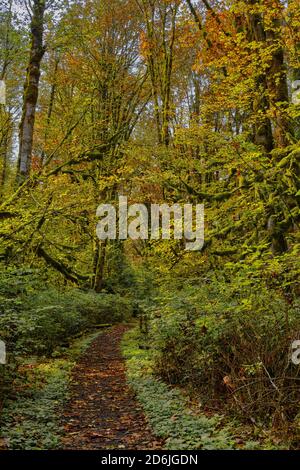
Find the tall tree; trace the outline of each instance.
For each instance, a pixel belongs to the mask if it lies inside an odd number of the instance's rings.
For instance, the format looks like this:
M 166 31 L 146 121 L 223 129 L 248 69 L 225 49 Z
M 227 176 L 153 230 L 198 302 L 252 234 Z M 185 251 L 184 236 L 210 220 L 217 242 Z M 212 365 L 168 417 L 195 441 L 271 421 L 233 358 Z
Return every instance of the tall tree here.
M 29 62 L 27 68 L 26 79 L 24 87 L 23 106 L 19 137 L 19 151 L 17 169 L 17 176 L 16 180 L 18 185 L 23 183 L 25 179 L 29 177 L 31 166 L 34 126 L 39 87 L 41 61 L 45 52 L 45 47 L 43 43 L 44 25 L 44 17 L 46 6 L 46 0 L 33 0 L 31 7 L 32 14 L 31 17 L 31 42 Z
M 168 146 L 170 139 L 170 126 L 172 118 L 171 106 L 172 76 L 174 65 L 174 53 L 176 37 L 176 25 L 177 15 L 180 3 L 178 0 L 173 1 L 159 0 L 136 0 L 144 19 L 145 28 L 142 35 L 142 51 L 150 74 L 152 93 L 152 99 L 159 143 L 162 143 Z

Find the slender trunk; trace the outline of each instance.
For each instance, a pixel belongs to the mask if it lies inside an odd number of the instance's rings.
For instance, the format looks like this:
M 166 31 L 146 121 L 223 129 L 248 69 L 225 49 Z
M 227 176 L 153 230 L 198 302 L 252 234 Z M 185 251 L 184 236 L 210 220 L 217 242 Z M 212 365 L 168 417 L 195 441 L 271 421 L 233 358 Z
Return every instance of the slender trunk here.
M 9 157 L 9 151 L 11 143 L 12 138 L 13 126 L 11 115 L 8 111 L 5 110 L 3 105 L 3 109 L 4 110 L 0 109 L 0 122 L 3 123 L 0 134 L 0 159 L 1 163 L 0 182 L 0 201 L 4 200 L 5 189 L 5 185 L 7 178 L 8 161 Z
M 93 287 L 96 292 L 100 292 L 102 290 L 103 284 L 104 274 L 104 270 L 106 254 L 106 250 L 107 240 L 102 241 L 98 240 L 97 243 L 97 248 L 95 254 L 94 267 L 95 265 L 94 279 L 94 283 Z
M 0 80 L 4 80 L 9 63 L 9 57 L 10 47 L 9 49 L 10 43 L 10 35 L 9 35 L 11 27 L 12 15 L 12 0 L 10 0 L 8 8 L 8 12 L 6 26 L 5 40 L 4 47 L 4 59 L 0 76 Z
M 45 50 L 43 43 L 44 22 L 45 4 L 45 0 L 34 0 L 33 10 L 31 22 L 31 46 L 29 62 L 26 77 L 26 81 L 24 86 L 23 109 L 20 127 L 19 142 L 19 152 L 17 170 L 17 184 L 20 185 L 30 174 L 33 138 L 35 115 L 39 88 L 40 70 L 40 66 Z
M 53 109 L 55 97 L 56 89 L 56 77 L 58 69 L 59 62 L 59 58 L 55 60 L 54 71 L 54 78 L 53 82 L 51 86 L 50 96 L 48 109 L 46 125 L 44 139 L 45 144 L 47 143 L 49 128 L 49 127 L 51 120 Z M 43 165 L 46 159 L 45 151 L 43 149 L 42 156 L 42 163 Z
M 8 158 L 9 150 L 9 145 L 11 140 L 12 126 L 11 117 L 9 111 L 5 111 L 5 106 L 3 106 L 3 114 L 1 109 L 0 119 L 4 122 L 1 130 L 0 149 L 2 164 L 0 178 L 0 201 L 2 201 L 4 197 L 5 189 L 5 184 L 7 177 Z M 2 67 L 0 75 L 0 80 L 4 80 L 6 77 L 9 64 L 10 44 L 10 35 L 12 19 L 12 0 L 10 0 L 8 6 L 5 37 L 4 48 L 4 58 Z
M 164 3 L 155 5 L 155 3 L 149 0 L 142 0 L 142 12 L 144 16 L 148 43 L 146 54 L 146 62 L 150 73 L 152 97 L 154 109 L 154 113 L 158 136 L 158 142 L 168 146 L 170 141 L 171 107 L 171 91 L 175 37 L 176 27 L 176 20 L 178 9 L 178 5 L 169 6 Z M 154 34 L 156 24 L 159 17 L 160 23 L 159 38 Z
M 2 155 L 1 161 L 2 159 L 2 165 L 0 177 L 0 202 L 3 200 L 5 192 L 5 184 L 7 177 L 7 165 L 8 155 L 9 137 L 7 132 L 3 140 L 3 149 L 1 153 Z

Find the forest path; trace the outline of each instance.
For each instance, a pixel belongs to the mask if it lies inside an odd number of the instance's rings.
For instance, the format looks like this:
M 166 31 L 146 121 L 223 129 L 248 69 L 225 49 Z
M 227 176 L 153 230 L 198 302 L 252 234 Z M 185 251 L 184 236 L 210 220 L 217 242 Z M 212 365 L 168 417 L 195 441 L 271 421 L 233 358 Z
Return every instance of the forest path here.
M 117 325 L 97 337 L 79 360 L 73 371 L 70 389 L 71 397 L 65 408 L 63 419 L 65 434 L 63 445 L 64 449 L 94 450 L 101 449 L 156 449 L 161 447 L 159 441 L 155 439 L 147 425 L 145 418 L 140 408 L 126 382 L 125 369 L 125 364 L 120 351 L 120 344 L 123 334 L 129 328 L 124 325 Z

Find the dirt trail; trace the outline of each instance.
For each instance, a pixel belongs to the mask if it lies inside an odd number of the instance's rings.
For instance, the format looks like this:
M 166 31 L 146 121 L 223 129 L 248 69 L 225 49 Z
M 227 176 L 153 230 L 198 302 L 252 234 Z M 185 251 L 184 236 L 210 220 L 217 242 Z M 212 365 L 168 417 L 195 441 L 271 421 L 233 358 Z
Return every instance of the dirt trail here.
M 127 328 L 123 325 L 118 325 L 98 336 L 93 342 L 74 368 L 71 386 L 71 398 L 65 409 L 63 420 L 65 431 L 63 442 L 63 449 L 94 449 L 157 449 L 161 447 L 158 440 L 154 438 L 146 422 L 143 414 L 131 391 L 126 384 L 125 365 L 120 352 L 120 341 Z

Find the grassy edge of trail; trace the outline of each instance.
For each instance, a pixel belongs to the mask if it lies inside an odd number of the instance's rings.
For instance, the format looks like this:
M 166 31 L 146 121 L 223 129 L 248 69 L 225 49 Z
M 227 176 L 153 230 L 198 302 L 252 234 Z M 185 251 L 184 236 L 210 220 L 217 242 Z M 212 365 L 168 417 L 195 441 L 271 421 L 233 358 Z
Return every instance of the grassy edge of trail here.
M 12 383 L 11 396 L 5 399 L 0 421 L 0 448 L 10 450 L 50 450 L 60 448 L 61 439 L 63 432 L 60 422 L 60 417 L 65 403 L 68 398 L 69 384 L 73 368 L 77 359 L 81 356 L 91 343 L 102 332 L 98 330 L 83 336 L 73 341 L 70 347 L 56 357 L 50 358 L 29 357 L 23 360 Z
M 217 414 L 207 416 L 199 404 L 199 400 L 191 399 L 185 390 L 169 386 L 155 375 L 154 350 L 149 349 L 149 341 L 141 334 L 138 325 L 132 325 L 131 329 L 124 334 L 121 346 L 126 365 L 128 383 L 136 394 L 137 399 L 142 406 L 147 419 L 154 435 L 163 439 L 165 443 L 164 448 L 170 450 L 284 450 L 288 447 L 284 444 L 277 443 L 272 434 L 265 433 L 257 426 L 245 426 L 232 416 Z
M 153 371 L 153 363 L 151 351 L 140 348 L 141 339 L 138 327 L 134 327 L 125 333 L 122 342 L 122 352 L 126 362 L 128 382 L 136 394 L 138 400 L 142 405 L 148 421 L 155 435 L 165 441 L 164 448 L 168 450 L 192 450 L 201 449 L 205 450 L 220 449 L 236 449 L 235 441 L 229 430 L 222 422 L 222 416 L 207 417 L 201 410 L 191 410 L 187 400 L 178 389 L 172 388 L 154 376 Z

